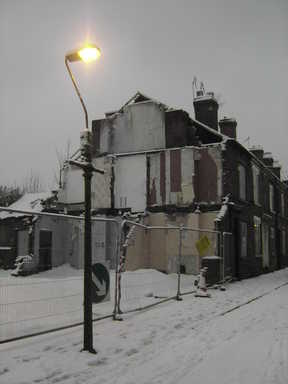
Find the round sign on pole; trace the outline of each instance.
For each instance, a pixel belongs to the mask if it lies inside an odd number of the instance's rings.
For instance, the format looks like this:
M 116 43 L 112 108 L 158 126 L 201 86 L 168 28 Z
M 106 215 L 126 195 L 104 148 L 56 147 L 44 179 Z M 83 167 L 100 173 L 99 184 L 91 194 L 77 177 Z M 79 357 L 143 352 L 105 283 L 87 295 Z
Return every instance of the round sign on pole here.
M 109 272 L 105 265 L 101 263 L 97 263 L 92 265 L 92 302 L 94 303 L 98 303 L 109 300 L 110 279 Z

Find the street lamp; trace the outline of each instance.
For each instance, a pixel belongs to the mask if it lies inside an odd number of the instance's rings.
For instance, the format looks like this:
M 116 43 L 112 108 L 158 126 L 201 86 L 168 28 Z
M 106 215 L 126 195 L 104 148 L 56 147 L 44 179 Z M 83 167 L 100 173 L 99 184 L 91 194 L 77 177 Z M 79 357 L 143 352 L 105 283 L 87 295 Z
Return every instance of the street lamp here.
M 77 94 L 79 98 L 85 114 L 85 129 L 81 133 L 80 137 L 81 145 L 81 162 L 69 160 L 69 163 L 75 165 L 83 170 L 85 203 L 84 238 L 84 328 L 83 349 L 92 353 L 96 353 L 93 347 L 92 297 L 91 293 L 92 287 L 92 266 L 91 243 L 91 181 L 93 172 L 104 173 L 104 171 L 99 169 L 95 169 L 92 164 L 91 153 L 91 132 L 88 125 L 88 113 L 74 77 L 69 66 L 68 62 L 83 61 L 86 63 L 96 60 L 100 57 L 100 50 L 97 46 L 89 44 L 83 47 L 83 48 L 69 52 L 65 56 L 65 64 Z

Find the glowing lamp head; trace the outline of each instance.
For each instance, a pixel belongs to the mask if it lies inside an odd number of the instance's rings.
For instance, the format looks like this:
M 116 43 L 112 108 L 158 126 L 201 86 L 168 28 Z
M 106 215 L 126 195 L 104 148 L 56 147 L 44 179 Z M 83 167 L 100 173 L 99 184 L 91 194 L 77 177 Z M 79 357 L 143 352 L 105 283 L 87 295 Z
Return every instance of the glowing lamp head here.
M 99 48 L 95 45 L 89 44 L 78 50 L 73 51 L 66 54 L 66 59 L 70 62 L 79 61 L 81 60 L 86 63 L 97 60 L 101 55 L 101 52 Z
M 83 61 L 86 63 L 96 60 L 100 57 L 101 53 L 99 48 L 95 46 L 90 45 L 88 46 L 83 48 L 77 52 L 82 61 Z

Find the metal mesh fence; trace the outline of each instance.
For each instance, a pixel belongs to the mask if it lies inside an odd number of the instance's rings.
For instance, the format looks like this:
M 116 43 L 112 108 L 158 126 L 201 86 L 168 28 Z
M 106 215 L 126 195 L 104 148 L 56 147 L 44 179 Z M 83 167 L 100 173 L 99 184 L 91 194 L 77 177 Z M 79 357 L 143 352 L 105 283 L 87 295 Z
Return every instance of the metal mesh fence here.
M 83 219 L 51 215 L 54 227 L 48 226 L 50 216 L 45 214 L 45 225 L 39 221 L 35 227 L 34 238 L 34 255 L 28 254 L 28 248 L 22 256 L 17 256 L 16 261 L 19 266 L 13 269 L 14 263 L 4 268 L 0 268 L 0 342 L 76 324 L 83 323 L 83 295 L 84 281 L 83 264 L 84 260 Z M 118 222 L 107 218 L 93 218 L 92 225 L 92 263 L 101 262 L 111 268 L 115 265 L 118 243 L 118 237 L 119 229 Z M 112 314 L 113 307 L 112 300 L 99 305 L 93 305 L 93 318 Z M 22 246 L 21 250 L 26 248 Z
M 123 228 L 124 237 L 120 260 L 118 266 L 119 276 L 118 281 L 118 300 L 114 310 L 119 313 L 153 304 L 170 297 L 180 298 L 181 294 L 193 291 L 195 278 L 199 273 L 202 265 L 210 267 L 215 283 L 221 279 L 221 269 L 222 261 L 220 255 L 220 233 L 216 231 L 202 230 L 181 226 L 146 226 L 129 222 L 128 226 Z
M 0 281 L 0 341 L 61 326 L 82 320 L 82 277 L 55 278 L 28 277 L 13 279 L 9 277 L 5 279 L 3 277 Z
M 220 254 L 220 234 L 215 231 L 205 231 L 182 226 L 147 226 L 138 222 L 102 218 L 93 219 L 92 239 L 93 263 L 98 262 L 104 263 L 110 270 L 110 300 L 93 305 L 93 319 L 122 312 L 127 312 L 153 305 L 170 298 L 180 298 L 183 294 L 194 291 L 194 281 L 204 260 L 212 265 Z M 40 273 L 23 276 L 11 276 L 11 270 L 0 270 L 0 342 L 11 339 L 54 329 L 83 322 L 83 220 L 70 218 L 70 224 L 66 229 L 66 244 L 59 242 L 55 245 L 42 243 L 43 252 L 51 263 L 44 262 L 45 268 L 39 268 Z M 221 263 L 218 258 L 217 266 L 220 278 Z

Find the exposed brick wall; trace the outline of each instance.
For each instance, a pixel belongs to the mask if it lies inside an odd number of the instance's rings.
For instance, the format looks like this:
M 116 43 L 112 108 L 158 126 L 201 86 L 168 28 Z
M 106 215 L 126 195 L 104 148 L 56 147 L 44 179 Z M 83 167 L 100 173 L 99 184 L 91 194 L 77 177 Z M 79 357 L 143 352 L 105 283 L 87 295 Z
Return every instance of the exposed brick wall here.
M 281 249 L 281 236 L 280 229 L 285 228 L 288 236 L 288 218 L 284 217 L 280 217 L 281 205 L 281 192 L 285 193 L 285 211 L 287 216 L 287 209 L 288 193 L 283 183 L 276 179 L 265 167 L 259 163 L 256 164 L 260 171 L 259 180 L 259 205 L 254 205 L 252 165 L 253 158 L 236 143 L 229 141 L 223 154 L 223 191 L 224 196 L 230 193 L 230 200 L 235 204 L 230 206 L 230 225 L 227 226 L 233 233 L 233 245 L 231 249 L 231 262 L 233 266 L 233 273 L 239 274 L 239 277 L 247 277 L 261 273 L 263 271 L 262 262 L 262 257 L 255 256 L 254 216 L 260 217 L 262 224 L 265 222 L 269 229 L 269 269 L 272 270 L 288 265 L 288 257 L 282 254 Z M 242 221 L 247 223 L 248 232 L 247 237 L 247 256 L 244 260 L 240 256 L 240 243 L 238 223 Z M 239 197 L 239 189 L 238 164 L 244 165 L 246 172 L 246 200 L 242 201 Z M 274 188 L 274 212 L 270 211 L 269 186 L 271 183 Z M 274 241 L 270 235 L 270 228 L 274 228 L 275 234 Z
M 197 165 L 197 172 L 194 178 L 194 182 L 197 186 L 197 194 L 196 199 L 200 202 L 217 202 L 219 199 L 217 189 L 218 191 L 218 186 L 217 179 L 218 173 L 217 166 L 215 160 L 209 153 L 209 148 L 201 149 L 200 154 L 200 158 L 196 161 Z

